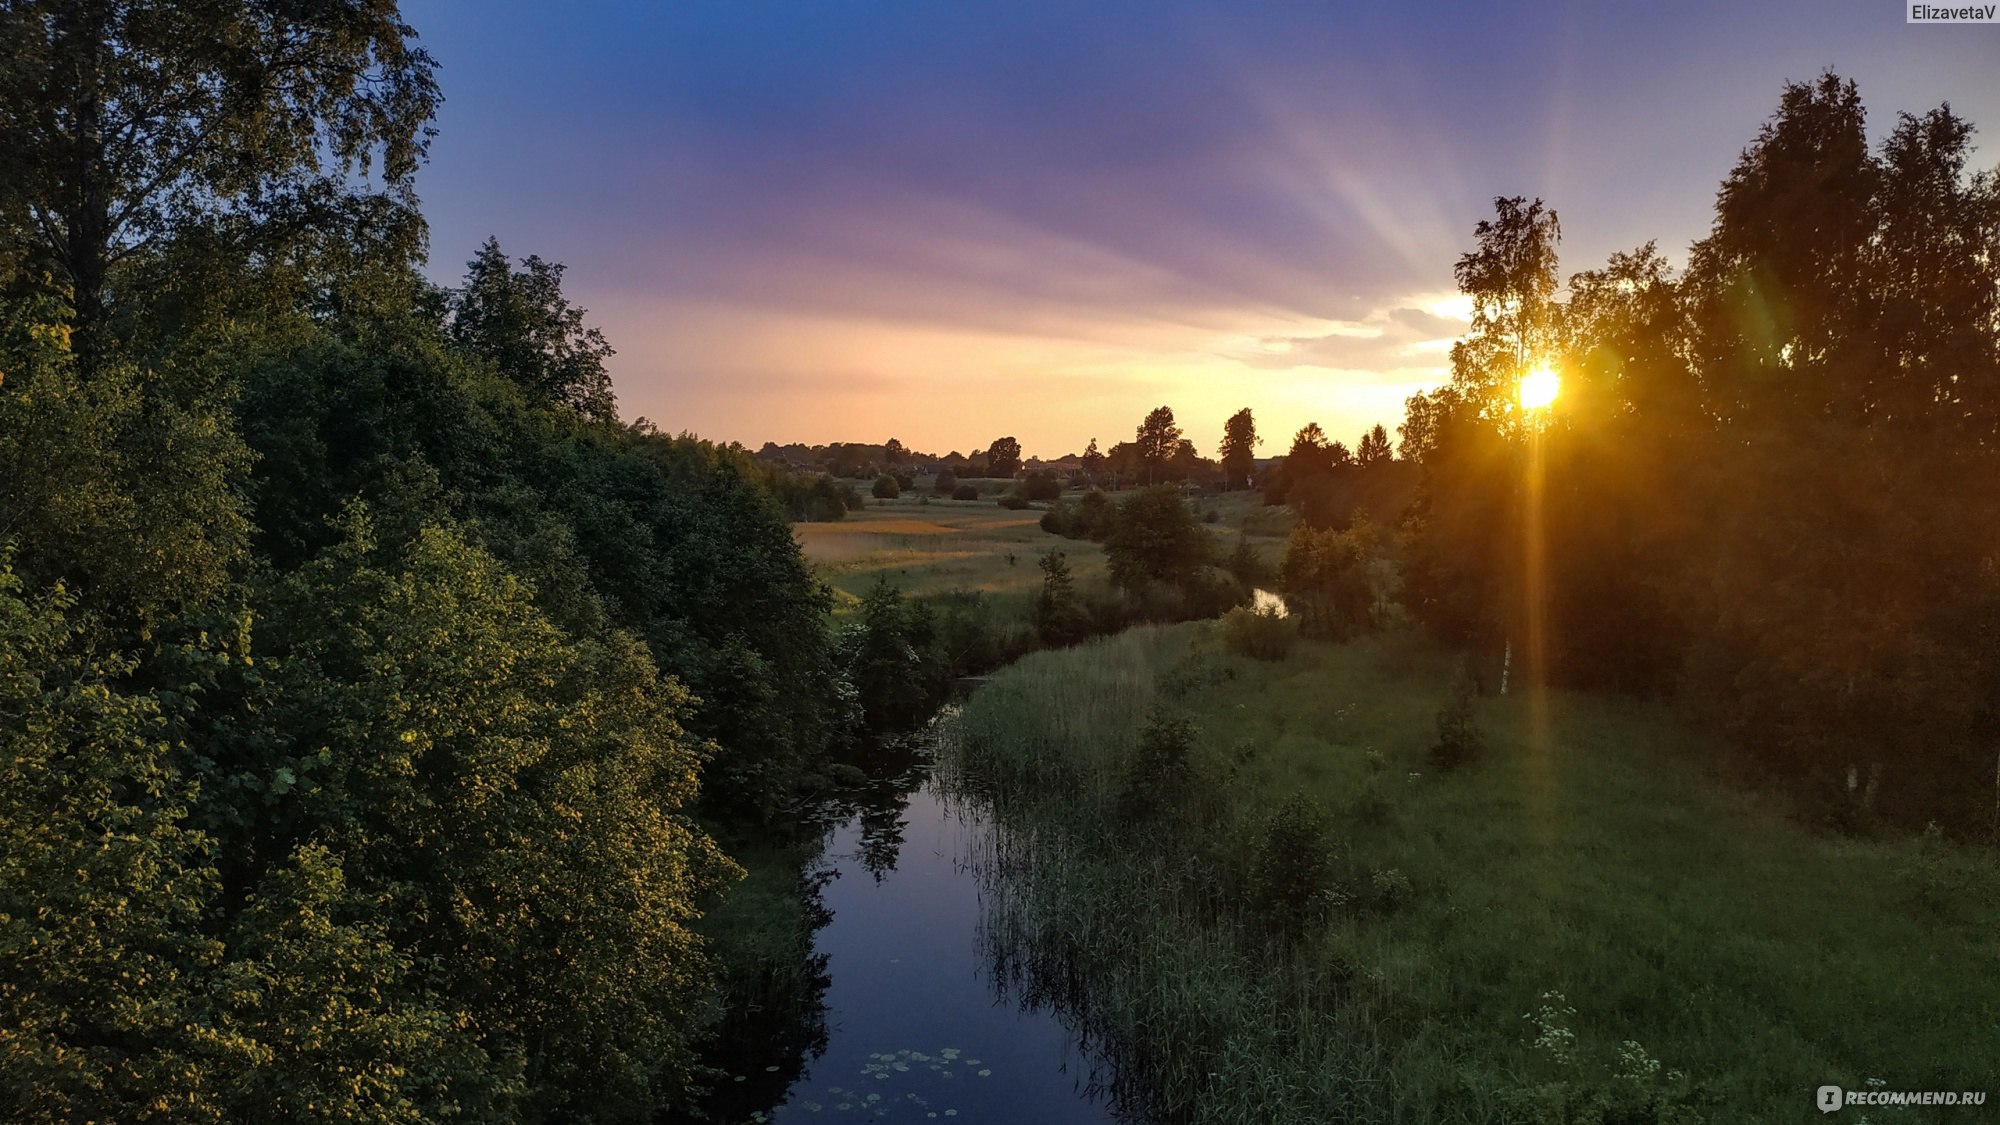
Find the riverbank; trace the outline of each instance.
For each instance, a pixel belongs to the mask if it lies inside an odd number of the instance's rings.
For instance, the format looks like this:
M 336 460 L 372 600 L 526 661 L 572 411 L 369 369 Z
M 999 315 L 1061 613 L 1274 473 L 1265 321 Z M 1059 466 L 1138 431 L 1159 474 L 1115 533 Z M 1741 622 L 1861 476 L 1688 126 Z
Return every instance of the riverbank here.
M 1734 1121 L 1798 1119 L 1818 1088 L 1993 1089 L 2000 1003 L 2000 881 L 1989 858 L 1921 840 L 1883 842 L 1820 837 L 1702 771 L 1703 748 L 1658 708 L 1561 694 L 1550 700 L 1548 739 L 1533 738 L 1519 699 L 1477 701 L 1473 714 L 1487 748 L 1470 766 L 1441 775 L 1429 755 L 1438 711 L 1450 700 L 1451 661 L 1410 636 L 1299 646 L 1283 662 L 1258 662 L 1224 651 L 1212 624 L 1142 628 L 1069 650 L 1036 653 L 997 674 L 965 707 L 966 769 L 996 801 L 1001 830 L 990 866 L 992 927 L 1002 950 L 1102 1038 L 1165 1121 Z

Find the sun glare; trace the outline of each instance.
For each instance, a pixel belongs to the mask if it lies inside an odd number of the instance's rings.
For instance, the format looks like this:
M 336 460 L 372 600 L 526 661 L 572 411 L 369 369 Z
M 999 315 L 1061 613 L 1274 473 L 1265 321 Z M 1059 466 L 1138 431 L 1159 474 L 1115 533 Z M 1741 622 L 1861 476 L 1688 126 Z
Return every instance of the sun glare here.
M 1544 409 L 1552 405 L 1560 388 L 1560 377 L 1547 367 L 1538 367 L 1521 377 L 1518 391 L 1519 401 L 1523 409 L 1531 411 Z

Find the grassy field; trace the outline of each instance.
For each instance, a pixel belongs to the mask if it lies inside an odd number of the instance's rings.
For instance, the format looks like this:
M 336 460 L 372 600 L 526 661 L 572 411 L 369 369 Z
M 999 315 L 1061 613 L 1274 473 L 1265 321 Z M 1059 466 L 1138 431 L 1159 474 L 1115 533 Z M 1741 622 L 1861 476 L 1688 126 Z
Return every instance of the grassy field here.
M 1029 600 L 1042 584 L 1037 561 L 1044 550 L 1062 549 L 1078 578 L 1102 574 L 1104 554 L 1098 544 L 1065 541 L 1039 529 L 1040 510 L 1008 510 L 990 499 L 972 501 L 922 500 L 909 494 L 896 500 L 869 500 L 867 507 L 838 522 L 795 524 L 795 533 L 805 553 L 836 592 L 841 607 L 851 606 L 883 576 L 907 594 L 925 596 L 959 590 L 978 591 L 998 600 Z
M 1783 1121 L 1812 1119 L 1815 1087 L 1987 1090 L 2000 1094 L 2000 877 L 1990 855 L 1923 840 L 1869 841 L 1819 837 L 1703 771 L 1705 749 L 1664 712 L 1638 703 L 1558 695 L 1550 701 L 1548 738 L 1533 737 L 1519 698 L 1478 702 L 1487 751 L 1473 766 L 1439 775 L 1427 756 L 1453 669 L 1414 638 L 1393 636 L 1342 645 L 1302 644 L 1282 663 L 1259 663 L 1223 651 L 1212 624 L 1138 629 L 1076 649 L 1035 654 L 998 675 L 964 710 L 967 765 L 994 790 L 1010 834 L 994 853 L 996 963 L 1036 966 L 1087 1023 L 1116 1042 L 1174 1121 Z M 1279 803 L 1303 793 L 1326 809 L 1328 877 L 1300 932 L 1276 926 L 1256 898 Z M 1192 719 L 1196 730 L 1188 807 L 1137 822 L 1128 813 L 1136 736 L 1156 708 Z M 1849 1109 L 1841 1119 L 1882 1121 L 1988 1119 L 1987 1109 Z
M 1043 579 L 1037 564 L 1043 551 L 1062 550 L 1078 582 L 1097 582 L 1105 572 L 1102 547 L 1087 541 L 1063 539 L 1040 530 L 1039 521 L 1046 504 L 1018 511 L 1001 507 L 991 495 L 966 502 L 919 496 L 923 484 L 895 500 L 869 499 L 865 508 L 836 522 L 795 524 L 795 534 L 807 557 L 835 590 L 840 608 L 851 607 L 883 576 L 907 594 L 925 596 L 963 590 L 978 592 L 1023 614 Z M 1248 532 L 1275 559 L 1290 528 L 1289 509 L 1263 507 L 1256 493 L 1238 493 L 1193 501 L 1196 511 L 1215 514 L 1213 526 L 1223 550 L 1229 550 L 1236 534 Z

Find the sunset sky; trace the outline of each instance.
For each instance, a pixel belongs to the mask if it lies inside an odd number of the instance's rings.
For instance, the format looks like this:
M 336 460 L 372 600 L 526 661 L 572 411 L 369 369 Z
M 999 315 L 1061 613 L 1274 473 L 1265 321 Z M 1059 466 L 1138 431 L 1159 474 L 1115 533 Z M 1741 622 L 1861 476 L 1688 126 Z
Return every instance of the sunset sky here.
M 1196 443 L 1212 454 L 1227 414 L 1252 406 L 1272 455 L 1308 420 L 1347 440 L 1378 419 L 1394 428 L 1405 396 L 1442 381 L 1447 343 L 1465 326 L 1450 269 L 1496 194 L 1542 196 L 1561 212 L 1565 275 L 1655 237 L 1676 261 L 1704 230 L 1716 186 L 1774 106 L 1782 84 L 1832 67 L 1859 82 L 1875 138 L 1896 118 L 1946 101 L 1983 128 L 1980 166 L 2000 164 L 2000 26 L 1908 26 L 1895 0 L 1741 3 L 1484 5 L 1289 3 L 745 0 L 570 5 L 414 1 L 404 9 L 439 62 L 447 101 L 420 189 L 432 225 L 432 277 L 451 284 L 483 238 L 568 264 L 567 288 L 619 350 L 611 366 L 624 414 L 725 441 L 901 441 L 940 454 L 1012 434 L 1043 457 L 1126 439 L 1151 406 L 1170 404 Z

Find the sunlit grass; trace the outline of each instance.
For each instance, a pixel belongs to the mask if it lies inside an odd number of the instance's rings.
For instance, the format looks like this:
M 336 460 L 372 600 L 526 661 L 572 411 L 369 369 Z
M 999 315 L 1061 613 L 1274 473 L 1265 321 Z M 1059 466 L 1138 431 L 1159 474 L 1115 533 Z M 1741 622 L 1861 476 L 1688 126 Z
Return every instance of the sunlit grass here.
M 1321 1121 L 1333 1114 L 1370 1121 L 1501 1120 L 1503 1099 L 1552 1080 L 1600 1089 L 1626 1040 L 1687 1077 L 1685 1096 L 1709 1121 L 1794 1120 L 1819 1084 L 1959 1089 L 1991 1087 L 2000 1021 L 2000 876 L 1983 857 L 1919 844 L 1819 837 L 1703 771 L 1704 747 L 1658 707 L 1556 694 L 1550 702 L 1550 744 L 1531 751 L 1520 700 L 1482 700 L 1487 757 L 1460 773 L 1434 777 L 1427 753 L 1452 664 L 1410 637 L 1302 647 L 1276 666 L 1227 655 L 1196 625 L 1140 630 L 1073 650 L 1036 654 L 996 677 L 963 712 L 971 771 L 998 786 L 1006 839 L 997 854 L 1021 890 L 996 902 L 996 934 L 1082 981 L 1080 1004 L 1187 1121 Z M 1229 890 L 1241 852 L 1279 801 L 1302 791 L 1332 810 L 1344 883 L 1361 898 L 1330 910 L 1300 943 L 1269 943 Z M 1193 833 L 1182 821 L 1165 837 L 1115 825 L 1112 812 L 1137 729 L 1162 701 L 1194 716 L 1222 820 Z M 1580 1061 L 1563 1069 L 1529 1046 L 1536 1030 L 1525 1018 L 1552 991 L 1566 997 Z M 1395 908 L 1364 904 L 1369 886 L 1397 889 Z

